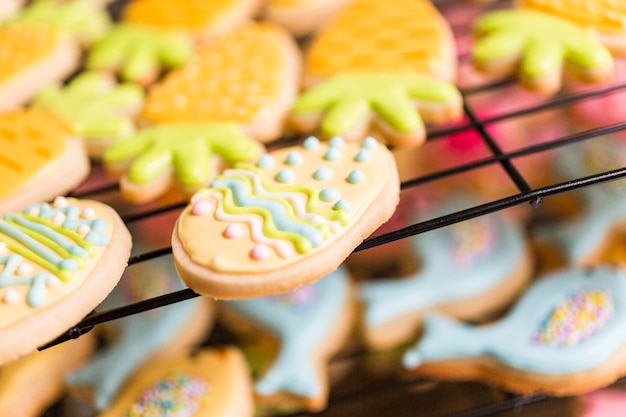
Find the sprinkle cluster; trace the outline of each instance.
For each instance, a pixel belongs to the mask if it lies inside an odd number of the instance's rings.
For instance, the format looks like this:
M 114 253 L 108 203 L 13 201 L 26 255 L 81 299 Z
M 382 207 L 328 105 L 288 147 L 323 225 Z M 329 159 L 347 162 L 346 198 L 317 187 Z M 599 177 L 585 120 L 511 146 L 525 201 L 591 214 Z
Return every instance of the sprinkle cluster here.
M 199 410 L 202 397 L 209 391 L 209 384 L 203 379 L 199 377 L 193 378 L 180 371 L 176 371 L 159 380 L 151 387 L 142 392 L 137 402 L 134 403 L 124 416 L 127 417 L 191 417 Z
M 584 341 L 603 328 L 604 326 L 614 315 L 614 306 L 612 296 L 609 290 L 592 290 L 582 289 L 569 296 L 555 307 L 547 317 L 541 322 L 539 327 L 532 337 L 532 342 L 543 345 L 572 346 Z
M 291 308 L 298 307 L 305 307 L 317 299 L 319 294 L 319 290 L 315 284 L 310 284 L 288 292 L 274 296 L 272 297 L 277 304 Z
M 459 268 L 465 268 L 469 267 L 476 262 L 486 258 L 496 246 L 497 236 L 496 229 L 494 223 L 487 218 L 473 219 L 450 226 L 447 230 L 447 237 L 449 241 L 450 252 L 453 256 L 454 264 Z

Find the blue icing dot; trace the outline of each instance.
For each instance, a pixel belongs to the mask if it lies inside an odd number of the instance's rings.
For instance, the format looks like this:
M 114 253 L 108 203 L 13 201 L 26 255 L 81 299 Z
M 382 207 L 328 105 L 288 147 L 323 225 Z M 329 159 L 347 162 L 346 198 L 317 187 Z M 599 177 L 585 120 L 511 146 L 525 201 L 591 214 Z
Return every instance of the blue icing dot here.
M 333 188 L 325 188 L 320 192 L 319 196 L 322 201 L 329 202 L 337 200 L 340 198 L 340 193 L 337 189 Z
M 341 152 L 336 148 L 335 148 L 330 147 L 327 151 L 324 156 L 324 159 L 330 161 L 335 161 L 339 160 L 341 156 Z
M 371 158 L 371 153 L 366 149 L 360 149 L 354 159 L 357 162 L 366 162 L 370 160 Z
M 349 202 L 345 200 L 339 200 L 333 205 L 333 209 L 339 211 L 349 211 L 351 208 L 351 206 Z
M 328 168 L 323 167 L 316 169 L 316 170 L 313 175 L 314 180 L 322 181 L 331 179 L 333 176 L 333 172 L 332 170 Z
M 311 136 L 306 139 L 305 139 L 303 143 L 303 147 L 308 150 L 316 149 L 320 146 L 320 142 L 319 139 L 313 136 Z
M 273 166 L 275 162 L 274 158 L 271 155 L 267 154 L 263 154 L 258 160 L 256 165 L 260 168 L 269 168 Z
M 277 181 L 281 183 L 291 183 L 295 181 L 295 173 L 291 170 L 287 169 L 283 169 L 277 173 L 275 177 L 276 181 Z
M 329 142 L 330 146 L 334 148 L 340 148 L 344 146 L 345 144 L 345 140 L 340 136 L 335 136 L 331 138 Z
M 365 175 L 363 171 L 359 170 L 354 170 L 349 173 L 347 180 L 350 184 L 357 184 L 362 183 L 365 179 Z
M 365 149 L 375 149 L 378 144 L 378 142 L 375 138 L 371 137 L 368 137 L 364 139 L 361 144 L 361 147 Z
M 298 165 L 302 163 L 303 162 L 303 158 L 301 154 L 295 151 L 291 151 L 287 156 L 286 161 L 285 161 L 287 165 Z

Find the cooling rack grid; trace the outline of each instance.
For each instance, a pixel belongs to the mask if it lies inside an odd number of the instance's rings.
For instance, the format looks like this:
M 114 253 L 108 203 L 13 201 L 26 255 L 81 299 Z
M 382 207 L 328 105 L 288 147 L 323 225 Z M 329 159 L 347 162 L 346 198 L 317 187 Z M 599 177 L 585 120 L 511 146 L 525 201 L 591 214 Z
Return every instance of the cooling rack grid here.
M 626 82 L 618 82 L 598 87 L 587 87 L 575 92 L 569 90 L 553 97 L 520 97 L 507 101 L 508 95 L 517 90 L 514 79 L 495 82 L 479 81 L 461 88 L 464 99 L 465 120 L 455 125 L 429 128 L 426 148 L 443 143 L 455 135 L 469 135 L 477 140 L 476 148 L 481 149 L 467 158 L 453 158 L 454 162 L 427 169 L 409 170 L 402 179 L 402 199 L 441 183 L 455 182 L 461 184 L 475 179 L 473 174 L 482 170 L 492 170 L 497 179 L 508 184 L 475 206 L 417 223 L 412 223 L 378 233 L 364 241 L 354 252 L 359 252 L 389 244 L 414 235 L 486 214 L 524 206 L 536 211 L 541 209 L 543 200 L 552 196 L 626 176 L 626 166 L 565 182 L 546 184 L 536 180 L 536 172 L 544 169 L 545 155 L 573 143 L 597 139 L 626 129 L 626 113 L 623 121 L 609 125 L 578 126 L 569 116 L 572 106 L 593 101 L 615 92 L 626 90 Z M 369 353 L 356 344 L 349 346 L 330 363 L 332 385 L 328 408 L 317 416 L 324 417 L 355 415 L 366 416 L 427 416 L 470 417 L 519 415 L 573 415 L 575 406 L 571 400 L 551 398 L 543 395 L 519 396 L 509 394 L 475 383 L 438 383 L 402 376 L 398 364 L 399 352 Z M 141 268 L 171 255 L 169 238 L 174 222 L 186 203 L 178 197 L 166 198 L 147 205 L 135 206 L 123 202 L 115 182 L 107 178 L 100 166 L 95 165 L 88 180 L 70 194 L 75 197 L 101 200 L 118 210 L 136 240 L 141 234 L 141 243 L 134 246 L 128 268 Z M 43 348 L 77 337 L 99 324 L 196 297 L 192 290 L 187 289 L 106 310 L 95 311 L 59 338 Z M 473 18 L 489 9 L 509 7 L 510 1 L 500 1 L 489 6 L 471 4 L 457 0 L 438 2 L 443 14 L 448 17 L 459 45 L 461 68 L 469 67 L 467 46 Z M 528 142 L 511 145 L 503 133 L 523 124 L 528 130 Z M 207 341 L 207 345 L 234 342 L 234 337 L 218 325 Z M 116 1 L 110 8 L 112 15 L 116 17 L 126 1 Z M 286 138 L 271 144 L 270 148 L 283 146 L 299 138 Z M 44 417 L 60 415 L 58 404 L 46 413 Z M 295 413 L 288 417 L 305 417 L 310 413 Z M 623 385 L 624 379 L 614 385 Z M 535 164 L 524 162 L 535 160 Z

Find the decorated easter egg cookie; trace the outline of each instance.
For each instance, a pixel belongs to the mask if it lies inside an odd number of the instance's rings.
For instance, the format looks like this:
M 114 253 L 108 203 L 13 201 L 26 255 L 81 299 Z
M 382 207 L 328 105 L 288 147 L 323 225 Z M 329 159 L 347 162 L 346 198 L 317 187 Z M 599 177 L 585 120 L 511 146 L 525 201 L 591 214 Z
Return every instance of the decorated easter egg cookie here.
M 130 253 L 131 241 L 130 235 L 116 212 L 104 204 L 93 201 L 59 197 L 52 204 L 40 203 L 27 206 L 24 211 L 3 214 L 0 224 L 0 309 L 3 313 L 0 322 L 0 363 L 10 361 L 50 341 L 91 312 L 113 288 L 121 277 Z
M 358 244 L 391 216 L 399 200 L 399 184 L 395 163 L 389 151 L 375 140 L 369 137 L 361 142 L 346 142 L 339 136 L 326 143 L 311 136 L 300 145 L 284 148 L 261 156 L 255 164 L 239 164 L 216 178 L 209 188 L 199 191 L 178 219 L 172 238 L 174 258 L 181 277 L 196 292 L 218 298 L 235 299 L 264 296 L 287 291 L 317 280 L 335 270 Z

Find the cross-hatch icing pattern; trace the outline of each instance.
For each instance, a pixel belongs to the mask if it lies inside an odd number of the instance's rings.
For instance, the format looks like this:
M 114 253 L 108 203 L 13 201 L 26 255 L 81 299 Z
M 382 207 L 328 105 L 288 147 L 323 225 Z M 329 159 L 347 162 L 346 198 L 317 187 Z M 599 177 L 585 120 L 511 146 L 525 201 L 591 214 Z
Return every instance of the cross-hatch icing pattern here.
M 178 0 L 174 2 L 159 0 L 134 0 L 125 8 L 123 17 L 124 21 L 140 24 L 154 26 L 165 29 L 172 30 L 185 30 L 203 28 L 213 23 L 216 19 L 220 17 L 237 5 L 238 0 L 212 0 L 208 2 L 205 0 Z
M 180 371 L 175 371 L 156 381 L 151 387 L 145 389 L 135 403 L 130 408 L 123 417 L 191 417 L 195 415 L 200 408 L 200 404 L 203 397 L 210 391 L 210 387 L 207 381 L 200 377 L 192 377 Z
M 143 113 L 145 119 L 155 122 L 178 122 L 205 123 L 209 121 L 243 123 L 252 121 L 265 109 L 274 105 L 281 86 L 285 58 L 279 45 L 279 34 L 275 28 L 264 24 L 252 24 L 232 32 L 226 36 L 209 44 L 196 52 L 193 58 L 183 68 L 168 75 L 162 83 L 153 87 L 146 101 Z
M 308 52 L 306 65 L 308 74 L 315 77 L 323 77 L 350 72 L 405 72 L 439 75 L 440 69 L 449 64 L 449 58 L 446 54 L 452 46 L 450 36 L 441 17 L 429 0 L 402 0 L 391 6 L 386 2 L 378 0 L 357 0 L 340 12 L 316 38 Z
M 51 52 L 57 43 L 58 36 L 52 29 L 45 27 L 39 27 L 14 25 L 0 28 L 0 62 L 2 62 L 2 66 L 0 66 L 0 82 L 7 80 L 34 64 Z
M 601 30 L 619 30 L 620 32 L 626 30 L 626 2 L 619 0 L 523 0 L 519 3 L 525 7 L 562 17 L 582 25 L 596 26 Z
M 569 296 L 555 307 L 540 325 L 532 337 L 534 343 L 545 345 L 567 346 L 576 345 L 587 339 L 603 328 L 614 315 L 615 309 L 612 296 L 609 291 L 596 290 L 592 291 L 583 289 Z
M 10 291 L 11 287 L 27 285 L 30 287 L 27 297 L 28 304 L 32 307 L 39 307 L 45 300 L 45 287 L 60 285 L 59 279 L 68 283 L 79 270 L 85 266 L 86 260 L 95 254 L 95 246 L 107 246 L 111 238 L 105 233 L 106 221 L 95 217 L 95 211 L 89 207 L 82 209 L 76 206 L 60 202 L 58 207 L 43 203 L 27 207 L 23 213 L 7 213 L 0 221 L 0 277 L 0 286 Z M 12 302 L 8 298 L 5 292 L 5 301 Z M 33 265 L 40 267 L 37 272 Z
M 67 140 L 71 134 L 67 126 L 53 116 L 42 110 L 33 109 L 11 111 L 0 115 L 0 179 L 0 196 L 6 195 L 15 189 L 29 178 L 45 165 L 63 152 Z M 3 43 L 0 35 L 0 45 Z

